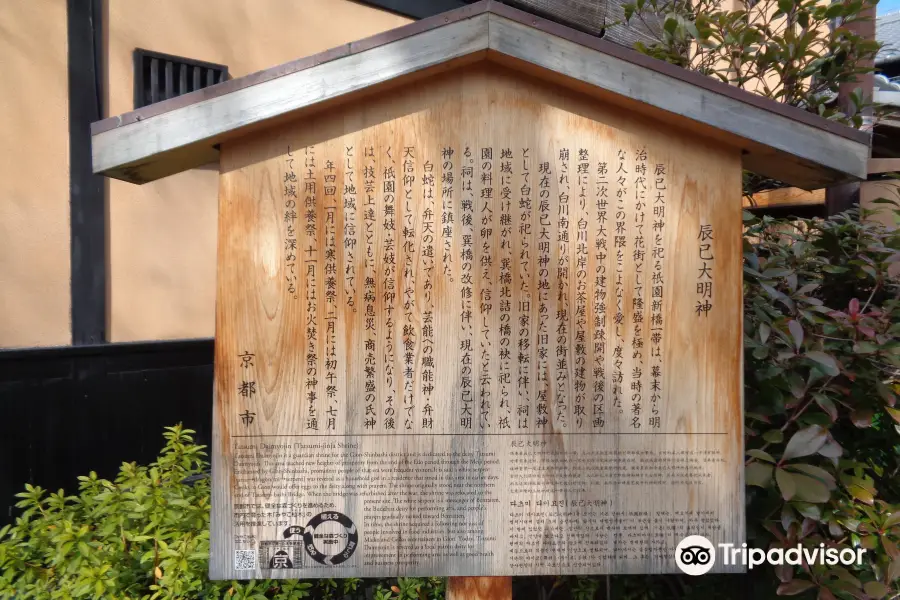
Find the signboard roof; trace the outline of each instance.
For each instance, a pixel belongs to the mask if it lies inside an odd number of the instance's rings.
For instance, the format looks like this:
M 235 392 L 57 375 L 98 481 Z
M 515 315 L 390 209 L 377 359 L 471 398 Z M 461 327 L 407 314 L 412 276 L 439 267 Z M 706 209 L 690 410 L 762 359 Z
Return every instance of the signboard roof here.
M 869 134 L 765 98 L 490 0 L 484 1 L 282 65 L 94 123 L 92 129 L 94 172 L 134 183 L 144 183 L 217 160 L 220 142 L 364 95 L 453 68 L 488 60 L 631 110 L 742 149 L 746 169 L 808 189 L 865 177 L 869 148 Z

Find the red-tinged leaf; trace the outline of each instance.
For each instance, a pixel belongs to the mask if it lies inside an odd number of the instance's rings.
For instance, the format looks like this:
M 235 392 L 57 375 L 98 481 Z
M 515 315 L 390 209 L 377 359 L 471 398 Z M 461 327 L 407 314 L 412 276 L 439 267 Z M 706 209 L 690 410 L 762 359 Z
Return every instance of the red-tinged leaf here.
M 857 328 L 861 333 L 871 339 L 876 337 L 876 331 L 870 327 L 862 325 L 858 325 Z
M 881 542 L 887 555 L 892 559 L 897 559 L 900 555 L 900 550 L 895 543 L 884 534 L 881 538 Z
M 794 482 L 794 477 L 789 473 L 783 469 L 778 468 L 775 472 L 775 478 L 784 500 L 789 500 L 794 497 L 796 490 L 796 486 Z
M 900 579 L 900 558 L 895 558 L 890 564 L 887 570 L 886 575 L 886 579 L 892 582 L 895 580 Z
M 805 538 L 815 531 L 817 528 L 817 524 L 813 519 L 805 518 L 802 523 L 801 528 L 801 539 Z
M 746 466 L 745 478 L 747 485 L 753 485 L 764 488 L 768 487 L 772 479 L 773 465 L 760 462 L 753 462 Z
M 891 591 L 888 587 L 882 583 L 877 581 L 871 581 L 864 584 L 864 591 L 869 597 L 875 600 L 879 600 L 887 595 Z
M 868 491 L 857 485 L 851 485 L 848 487 L 848 491 L 851 495 L 854 498 L 869 505 L 874 505 L 874 498 L 872 494 Z
M 819 451 L 828 440 L 827 431 L 816 425 L 812 425 L 795 433 L 788 442 L 782 460 L 785 461 L 815 453 Z
M 778 596 L 791 596 L 800 594 L 812 588 L 816 587 L 814 583 L 807 580 L 795 579 L 787 583 L 780 584 L 776 592 Z
M 819 393 L 814 393 L 813 396 L 816 402 L 829 416 L 833 423 L 838 417 L 838 409 L 834 402 L 829 398 L 823 394 Z
M 848 308 L 848 312 L 851 318 L 854 319 L 858 316 L 859 312 L 859 301 L 856 297 L 850 300 Z
M 889 515 L 882 525 L 882 529 L 886 531 L 887 530 L 893 527 L 900 525 L 900 510 L 899 510 Z
M 872 426 L 872 422 L 874 415 L 873 411 L 866 409 L 860 409 L 852 412 L 851 415 L 851 419 L 854 425 L 859 428 L 867 428 Z
M 896 409 L 889 407 L 885 407 L 885 409 L 890 416 L 895 421 L 900 425 L 900 409 Z
M 809 359 L 814 361 L 820 365 L 825 373 L 832 376 L 836 376 L 840 374 L 839 366 L 836 360 L 830 355 L 820 351 L 812 351 L 806 353 L 805 356 Z
M 794 571 L 792 565 L 783 564 L 774 567 L 775 574 L 779 581 L 783 583 L 787 583 L 793 580 Z
M 878 544 L 878 537 L 874 535 L 869 535 L 861 538 L 860 544 L 864 549 L 871 550 L 877 548 Z
M 790 332 L 794 342 L 795 348 L 799 350 L 802 345 L 804 337 L 804 331 L 802 326 L 799 322 L 795 320 L 788 321 L 788 328 Z
M 817 600 L 837 600 L 836 596 L 827 588 L 821 586 L 818 593 Z

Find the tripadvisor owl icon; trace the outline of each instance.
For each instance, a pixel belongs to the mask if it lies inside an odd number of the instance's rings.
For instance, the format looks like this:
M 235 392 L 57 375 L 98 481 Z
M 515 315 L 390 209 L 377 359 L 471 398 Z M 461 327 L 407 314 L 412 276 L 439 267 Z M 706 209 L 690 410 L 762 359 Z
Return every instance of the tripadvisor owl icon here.
M 675 556 L 676 564 L 681 571 L 689 575 L 698 576 L 706 573 L 715 565 L 715 549 L 713 545 L 707 538 L 697 535 L 692 535 L 683 539 L 677 546 L 675 552 Z

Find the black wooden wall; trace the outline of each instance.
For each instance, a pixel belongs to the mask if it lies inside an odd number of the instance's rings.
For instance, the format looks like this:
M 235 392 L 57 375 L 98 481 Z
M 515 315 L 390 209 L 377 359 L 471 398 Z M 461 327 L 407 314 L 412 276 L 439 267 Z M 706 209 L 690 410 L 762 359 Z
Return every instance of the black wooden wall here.
M 196 340 L 99 345 L 0 351 L 0 526 L 14 518 L 15 493 L 21 491 L 26 482 L 52 490 L 64 487 L 69 494 L 77 490 L 77 476 L 95 471 L 102 477 L 113 478 L 123 461 L 150 462 L 163 445 L 163 427 L 180 423 L 197 431 L 196 440 L 208 446 L 211 436 L 213 368 L 213 340 Z

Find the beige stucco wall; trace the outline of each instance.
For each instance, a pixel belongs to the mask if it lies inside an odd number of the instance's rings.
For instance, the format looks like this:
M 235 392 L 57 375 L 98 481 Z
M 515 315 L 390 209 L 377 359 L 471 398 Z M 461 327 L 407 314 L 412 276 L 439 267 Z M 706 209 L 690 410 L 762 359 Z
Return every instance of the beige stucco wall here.
M 68 114 L 66 3 L 62 0 L 3 1 L 0 13 L 0 80 L 4 89 L 0 96 L 0 209 L 0 347 L 64 345 L 71 342 L 70 320 Z
M 900 204 L 900 181 L 888 180 L 862 182 L 860 189 L 860 206 L 877 212 L 869 218 L 878 221 L 890 228 L 895 228 L 897 224 L 897 219 L 892 211 L 898 208 L 894 205 L 874 203 L 873 201 L 880 198 L 891 200 Z
M 184 173 L 150 184 L 136 186 L 116 181 L 110 183 L 110 313 L 109 336 L 112 341 L 198 337 L 214 335 L 215 266 L 217 170 L 203 169 Z M 117 0 L 108 0 L 106 22 L 108 29 L 108 114 L 116 115 L 133 109 L 132 52 L 136 47 L 227 65 L 234 78 L 406 24 L 408 19 L 346 0 Z

